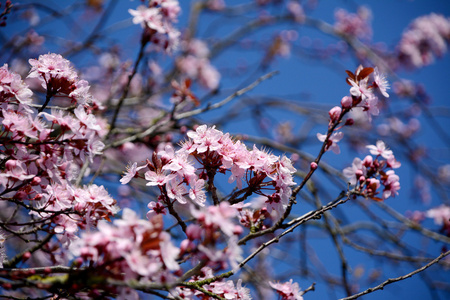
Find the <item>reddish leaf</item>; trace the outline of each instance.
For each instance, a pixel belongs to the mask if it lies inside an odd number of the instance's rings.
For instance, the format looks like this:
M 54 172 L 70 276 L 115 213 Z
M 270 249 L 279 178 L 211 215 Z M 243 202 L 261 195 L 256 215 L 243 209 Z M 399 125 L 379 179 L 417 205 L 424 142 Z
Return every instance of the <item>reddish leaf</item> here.
M 354 81 L 356 81 L 355 75 L 350 71 L 348 70 L 344 71 L 348 74 L 349 78 L 353 80 Z
M 184 82 L 185 87 L 188 89 L 192 86 L 191 85 L 192 82 L 190 78 L 187 78 Z
M 374 70 L 373 68 L 369 67 L 367 68 L 365 68 L 361 70 L 357 77 L 357 79 L 358 81 L 363 79 L 369 76 Z

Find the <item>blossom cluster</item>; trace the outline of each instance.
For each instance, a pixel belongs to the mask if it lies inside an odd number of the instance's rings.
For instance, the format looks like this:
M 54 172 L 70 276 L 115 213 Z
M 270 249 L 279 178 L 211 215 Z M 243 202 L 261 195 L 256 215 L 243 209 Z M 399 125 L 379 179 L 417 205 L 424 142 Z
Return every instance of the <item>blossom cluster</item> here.
M 348 76 L 346 80 L 347 84 L 351 86 L 350 91 L 351 96 L 346 96 L 342 98 L 340 107 L 338 106 L 333 107 L 329 112 L 330 121 L 329 122 L 329 128 L 340 123 L 345 113 L 357 110 L 362 110 L 370 121 L 372 115 L 379 115 L 379 99 L 375 92 L 377 89 L 384 97 L 389 98 L 387 91 L 390 87 L 385 77 L 385 75 L 380 72 L 377 67 L 373 68 L 364 68 L 360 65 L 354 73 L 348 70 L 346 71 Z M 325 148 L 326 151 L 331 150 L 336 154 L 340 154 L 340 149 L 337 143 L 343 138 L 343 132 L 338 132 L 335 130 L 327 139 L 327 135 L 323 134 L 317 133 L 317 138 L 322 142 L 327 141 Z M 345 125 L 353 125 L 354 120 L 350 118 L 346 120 Z M 370 74 L 373 74 L 373 80 L 369 81 Z
M 400 188 L 399 177 L 393 169 L 399 168 L 401 164 L 395 159 L 392 151 L 387 148 L 383 141 L 377 141 L 376 145 L 371 145 L 367 146 L 371 154 L 376 156 L 374 158 L 369 155 L 362 160 L 359 158 L 355 158 L 352 164 L 352 166 L 344 169 L 343 173 L 349 180 L 350 184 L 355 186 L 356 190 L 365 196 L 373 199 L 379 201 L 398 195 L 398 191 Z M 378 189 L 382 186 L 384 187 L 380 198 Z
M 241 141 L 234 141 L 228 133 L 224 133 L 212 127 L 201 125 L 194 131 L 189 131 L 186 135 L 190 138 L 184 142 L 179 150 L 175 151 L 172 146 L 168 145 L 163 150 L 153 154 L 152 161 L 148 160 L 146 164 L 138 167 L 136 162 L 131 166 L 121 180 L 122 184 L 128 183 L 134 177 L 139 176 L 137 172 L 147 167 L 147 170 L 144 174 L 148 186 L 158 186 L 162 195 L 158 199 L 163 206 L 170 201 L 176 201 L 181 204 L 185 204 L 189 201 L 199 206 L 204 206 L 206 201 L 205 184 L 212 193 L 214 199 L 214 178 L 217 173 L 229 174 L 228 183 L 236 182 L 238 188 L 242 189 L 244 181 L 248 187 L 241 198 L 237 198 L 239 193 L 235 194 L 233 199 L 228 199 L 233 203 L 242 202 L 253 193 L 266 196 L 268 208 L 283 212 L 287 205 L 291 192 L 290 186 L 294 185 L 293 176 L 295 169 L 289 159 L 285 156 L 279 157 L 260 150 L 255 145 L 251 151 Z M 201 165 L 196 168 L 192 159 L 193 157 Z M 156 207 L 156 204 L 151 204 L 151 207 Z
M 182 46 L 184 55 L 178 58 L 176 63 L 178 68 L 183 75 L 193 80 L 198 80 L 200 84 L 206 88 L 213 90 L 218 87 L 220 79 L 220 74 L 215 67 L 211 65 L 209 58 L 210 52 L 205 42 L 195 39 L 188 41 L 183 41 Z
M 177 0 L 150 0 L 148 6 L 140 5 L 137 10 L 129 9 L 128 11 L 133 17 L 133 24 L 140 24 L 146 30 L 144 35 L 145 37 L 145 41 L 151 42 L 157 50 L 169 52 L 173 51 L 178 45 L 180 33 L 177 29 L 173 27 L 173 23 L 177 23 L 177 18 L 181 11 L 181 9 Z
M 409 27 L 404 33 L 397 47 L 398 58 L 400 63 L 410 68 L 419 68 L 428 65 L 433 62 L 435 56 L 439 57 L 443 55 L 447 52 L 447 45 L 450 40 L 450 19 L 438 14 L 432 13 L 432 14 L 420 17 L 414 20 Z
M 206 265 L 217 270 L 226 269 L 230 265 L 233 269 L 237 269 L 238 265 L 238 261 L 242 259 L 241 256 L 242 250 L 237 244 L 237 238 L 243 231 L 241 226 L 235 225 L 233 220 L 238 214 L 237 209 L 226 202 L 222 202 L 218 206 L 209 206 L 205 209 L 198 210 L 191 207 L 191 212 L 196 221 L 196 224 L 191 224 L 187 227 L 186 232 L 187 239 L 183 240 L 180 246 L 181 252 L 185 255 L 189 255 L 197 258 L 201 261 L 209 262 Z M 222 250 L 220 245 L 225 245 Z
M 97 227 L 99 231 L 82 233 L 81 239 L 74 242 L 70 247 L 71 252 L 82 260 L 91 269 L 90 276 L 105 276 L 127 281 L 132 280 L 137 280 L 168 283 L 175 281 L 174 273 L 180 269 L 177 261 L 179 249 L 173 245 L 169 234 L 163 230 L 162 216 L 156 216 L 148 220 L 139 219 L 135 212 L 125 207 L 121 219 L 114 220 L 113 224 L 105 221 L 100 221 Z M 136 291 L 126 299 L 138 299 Z
M 34 202 L 36 210 L 30 211 L 30 214 L 45 220 L 48 219 L 52 220 L 54 232 L 61 235 L 60 241 L 68 245 L 72 240 L 76 239 L 75 233 L 80 229 L 88 229 L 97 225 L 98 221 L 104 219 L 109 220 L 111 216 L 115 215 L 119 210 L 114 199 L 109 194 L 104 187 L 93 184 L 79 188 L 70 186 L 67 182 L 62 182 L 61 184 L 51 183 L 46 186 L 42 191 L 40 200 Z
M 28 76 L 28 78 L 37 78 L 41 83 L 43 88 L 47 91 L 47 95 L 50 96 L 63 95 L 69 97 L 74 104 L 81 105 L 92 104 L 93 99 L 91 94 L 89 92 L 89 85 L 87 81 L 79 79 L 78 74 L 70 62 L 59 54 L 49 53 L 50 54 L 40 55 L 38 59 L 30 59 L 29 62 L 32 67 Z
M 250 295 L 250 290 L 242 286 L 242 281 L 240 278 L 236 284 L 230 280 L 227 281 L 223 280 L 217 280 L 210 283 L 202 286 L 202 288 L 209 292 L 214 294 L 225 299 L 248 300 L 252 299 Z M 194 289 L 190 289 L 186 287 L 177 287 L 175 293 L 179 297 L 186 300 L 205 299 L 210 299 L 205 294 L 199 291 Z M 189 281 L 192 282 L 199 281 L 215 277 L 212 269 L 208 267 L 203 267 L 200 275 L 194 277 Z
M 45 54 L 36 59 L 30 59 L 31 69 L 28 78 L 37 78 L 47 92 L 44 106 L 32 105 L 32 92 L 18 74 L 9 71 L 7 64 L 0 68 L 0 113 L 1 135 L 0 158 L 4 167 L 0 175 L 0 190 L 3 200 L 19 201 L 25 205 L 29 202 L 30 213 L 49 226 L 47 229 L 62 235 L 64 241 L 71 240 L 78 228 L 93 225 L 100 219 L 107 218 L 117 212 L 114 201 L 102 186 L 93 185 L 82 188 L 75 187 L 72 182 L 78 175 L 82 163 L 88 159 L 92 161 L 96 154 L 100 154 L 104 146 L 101 140 L 102 130 L 92 112 L 94 108 L 88 104 L 92 102 L 88 83 L 80 79 L 68 60 L 57 54 Z M 70 109 L 51 109 L 51 113 L 45 112 L 45 106 L 55 97 L 68 99 L 75 105 Z
M 429 218 L 433 218 L 436 225 L 438 225 L 442 226 L 441 231 L 449 237 L 450 237 L 450 206 L 443 204 L 439 206 L 431 209 L 425 212 L 425 216 Z
M 157 186 L 160 192 L 157 202 L 153 201 L 148 204 L 150 210 L 146 216 L 151 220 L 156 215 L 165 214 L 174 204 L 186 206 L 185 211 L 189 211 L 196 222 L 187 226 L 185 231 L 187 238 L 181 244 L 180 248 L 182 254 L 196 257 L 200 260 L 207 261 L 209 266 L 215 269 L 225 269 L 229 266 L 236 268 L 238 262 L 241 258 L 241 250 L 237 244 L 237 238 L 243 231 L 242 227 L 235 224 L 235 220 L 243 217 L 242 202 L 253 194 L 266 198 L 265 211 L 277 211 L 280 215 L 285 209 L 292 191 L 290 187 L 294 184 L 292 175 L 295 171 L 289 159 L 285 156 L 279 157 L 260 150 L 254 146 L 252 150 L 248 150 L 246 146 L 239 141 L 233 141 L 228 133 L 225 134 L 213 127 L 201 125 L 194 131 L 190 131 L 186 134 L 190 139 L 185 141 L 180 149 L 176 151 L 168 143 L 163 150 L 153 153 L 151 160 L 147 160 L 146 164 L 139 166 L 135 163 L 129 167 L 126 173 L 121 179 L 121 183 L 125 184 L 135 177 L 145 178 L 148 186 Z M 219 201 L 215 187 L 214 178 L 219 173 L 225 174 L 230 173 L 228 183 L 237 182 L 238 191 L 234 193 L 225 201 Z M 208 206 L 207 195 L 208 190 L 215 205 Z M 243 189 L 244 181 L 247 187 Z M 193 158 L 197 163 L 196 167 Z
M 366 40 L 370 40 L 372 34 L 372 30 L 370 25 L 371 13 L 369 9 L 365 7 L 360 7 L 356 14 L 350 13 L 343 9 L 339 9 L 335 12 L 335 16 L 336 22 L 334 26 L 335 30 L 340 33 Z

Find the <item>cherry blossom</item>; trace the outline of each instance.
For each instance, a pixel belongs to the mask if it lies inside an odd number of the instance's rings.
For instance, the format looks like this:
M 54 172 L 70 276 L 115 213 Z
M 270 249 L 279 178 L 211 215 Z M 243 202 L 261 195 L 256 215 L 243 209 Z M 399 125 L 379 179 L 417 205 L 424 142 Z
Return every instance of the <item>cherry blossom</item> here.
M 136 162 L 134 162 L 131 166 L 127 167 L 127 171 L 126 171 L 124 176 L 120 179 L 121 184 L 126 184 L 131 181 L 131 179 L 135 177 L 139 170 L 140 170 L 146 167 L 146 165 L 138 167 Z
M 148 6 L 140 5 L 137 10 L 129 9 L 128 11 L 133 17 L 133 24 L 141 24 L 144 30 L 148 29 L 148 38 L 156 48 L 156 50 L 162 50 L 168 52 L 172 52 L 177 47 L 180 35 L 179 31 L 173 27 L 173 23 L 177 22 L 177 18 L 181 11 L 178 1 L 174 0 L 163 0 L 161 1 L 153 0 L 149 2 Z
M 384 97 L 388 98 L 389 96 L 389 94 L 385 91 L 390 88 L 389 85 L 388 81 L 386 80 L 385 76 L 378 71 L 378 67 L 375 67 L 374 72 L 374 84 L 380 91 Z
M 131 279 L 137 279 L 142 277 L 147 279 L 156 281 L 167 280 L 174 276 L 170 273 L 179 269 L 179 264 L 175 261 L 180 251 L 172 243 L 170 239 L 170 235 L 162 230 L 162 220 L 160 216 L 156 216 L 150 219 L 150 221 L 140 220 L 132 210 L 125 208 L 122 215 L 122 219 L 115 220 L 112 225 L 106 222 L 99 222 L 97 232 L 83 233 L 82 238 L 73 243 L 70 248 L 73 254 L 82 258 L 84 262 L 95 264 L 99 273 L 108 272 L 115 274 L 118 278 Z
M 198 179 L 192 183 L 191 188 L 189 192 L 189 197 L 196 203 L 201 206 L 205 206 L 204 202 L 206 201 L 206 195 L 203 188 L 205 183 L 206 182 L 202 179 Z
M 331 150 L 336 154 L 338 154 L 340 153 L 340 149 L 338 144 L 336 143 L 339 142 L 343 137 L 344 133 L 342 132 L 334 132 L 330 137 L 327 142 L 327 144 L 325 148 L 326 151 Z M 317 133 L 317 137 L 319 141 L 324 142 L 326 139 L 327 135 Z
M 416 19 L 410 24 L 408 29 L 404 33 L 397 47 L 398 56 L 399 62 L 408 68 L 419 68 L 431 64 L 434 60 L 434 56 L 442 56 L 447 50 L 447 43 L 449 42 L 450 32 L 450 22 L 447 17 L 433 13 L 432 14 L 420 17 Z
M 13 97 L 20 103 L 27 104 L 31 104 L 31 97 L 33 93 L 23 81 L 19 74 L 9 71 L 7 63 L 0 68 L 0 103 L 9 99 L 7 98 Z
M 283 283 L 269 282 L 269 285 L 280 295 L 282 300 L 303 300 L 302 293 L 298 284 L 291 279 L 290 281 Z
M 359 158 L 355 158 L 351 166 L 344 169 L 342 174 L 349 179 L 350 184 L 355 186 L 356 190 L 360 192 L 364 195 L 378 201 L 385 200 L 398 194 L 398 190 L 400 190 L 399 176 L 395 172 L 393 169 L 400 167 L 400 163 L 395 158 L 392 151 L 386 149 L 385 144 L 381 141 L 377 141 L 377 145 L 372 145 L 366 146 L 372 155 L 376 155 L 375 159 L 369 155 L 362 160 Z M 378 195 L 381 185 L 384 186 L 381 199 Z M 386 160 L 381 160 L 381 158 L 386 158 Z
M 384 158 L 387 159 L 391 156 L 392 156 L 393 152 L 387 148 L 383 141 L 379 140 L 376 142 L 376 146 L 374 145 L 369 145 L 365 147 L 371 151 L 369 152 L 373 155 L 380 155 Z

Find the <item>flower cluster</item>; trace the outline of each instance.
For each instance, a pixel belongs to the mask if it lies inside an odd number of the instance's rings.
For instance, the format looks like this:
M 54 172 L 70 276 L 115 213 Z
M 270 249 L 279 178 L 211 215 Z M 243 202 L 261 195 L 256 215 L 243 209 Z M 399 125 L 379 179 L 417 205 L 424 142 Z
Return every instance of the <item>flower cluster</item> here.
M 242 281 L 243 280 L 239 279 L 235 286 L 234 281 L 217 280 L 210 283 L 202 286 L 203 289 L 225 299 L 244 300 L 248 300 L 252 299 L 250 295 L 250 290 L 242 286 Z M 203 293 L 199 291 L 194 289 L 190 289 L 186 287 L 176 287 L 176 295 L 182 299 L 188 300 L 203 299 L 211 299 Z M 203 267 L 200 275 L 194 277 L 190 282 L 200 281 L 203 280 L 213 278 L 214 274 L 212 269 L 208 267 Z
M 237 211 L 235 207 L 229 205 L 226 201 L 217 206 L 209 206 L 205 209 L 199 209 L 191 208 L 191 213 L 196 220 L 196 224 L 190 224 L 186 230 L 187 239 L 183 240 L 180 247 L 183 255 L 188 255 L 197 257 L 201 261 L 209 262 L 206 265 L 216 270 L 225 269 L 230 265 L 233 269 L 237 269 L 239 260 L 241 260 L 241 249 L 237 244 L 237 236 L 243 232 L 241 226 L 234 224 L 233 220 L 237 215 Z M 222 250 L 220 246 L 222 244 L 226 245 Z
M 149 41 L 159 50 L 170 52 L 177 47 L 180 34 L 178 30 L 173 27 L 173 23 L 177 22 L 178 15 L 180 14 L 181 9 L 177 0 L 150 0 L 148 6 L 140 5 L 137 10 L 129 9 L 128 11 L 133 17 L 133 24 L 140 24 L 146 31 L 146 40 Z
M 366 40 L 370 40 L 372 35 L 372 31 L 371 27 L 369 23 L 371 18 L 371 13 L 369 9 L 365 7 L 360 7 L 356 14 L 350 13 L 343 9 L 339 9 L 335 12 L 335 16 L 336 22 L 334 26 L 335 30 L 340 33 Z
M 398 190 L 400 189 L 399 176 L 395 174 L 394 169 L 399 168 L 401 164 L 395 159 L 392 151 L 387 149 L 383 141 L 377 141 L 376 145 L 371 145 L 367 146 L 371 154 L 377 156 L 374 158 L 369 155 L 362 160 L 359 158 L 355 158 L 351 167 L 345 168 L 343 172 L 344 176 L 348 178 L 351 185 L 354 185 L 356 190 L 365 196 L 373 199 L 379 201 L 398 195 Z M 384 187 L 381 198 L 378 196 L 379 192 L 378 190 L 382 184 Z
M 87 80 L 80 80 L 76 71 L 73 67 L 69 60 L 65 59 L 60 54 L 50 53 L 44 55 L 40 55 L 38 59 L 30 59 L 29 62 L 32 67 L 28 76 L 28 78 L 36 78 L 41 81 L 43 87 L 47 92 L 47 96 L 63 95 L 69 97 L 75 104 L 82 105 L 89 104 L 93 101 L 92 96 L 89 92 L 89 86 Z
M 206 88 L 213 90 L 218 87 L 220 80 L 220 74 L 213 65 L 212 66 L 209 60 L 209 50 L 206 44 L 200 40 L 192 39 L 194 40 L 183 42 L 183 51 L 185 55 L 179 58 L 176 63 L 178 68 L 182 74 L 193 80 L 198 80 L 200 84 Z
M 92 185 L 81 188 L 72 187 L 65 181 L 60 184 L 54 183 L 47 185 L 40 195 L 41 199 L 35 202 L 35 206 L 36 210 L 33 210 L 29 213 L 45 220 L 48 219 L 52 220 L 54 232 L 61 235 L 61 242 L 68 243 L 76 238 L 75 234 L 79 228 L 84 229 L 96 226 L 99 220 L 105 219 L 109 220 L 109 218 L 117 213 L 119 209 L 116 205 L 116 201 L 110 196 L 103 186 Z
M 30 104 L 31 100 L 32 92 L 24 82 L 19 74 L 9 71 L 7 63 L 0 68 L 0 103 L 8 101 L 17 101 L 24 104 Z
M 436 225 L 438 225 L 442 226 L 441 231 L 450 237 L 450 206 L 443 204 L 439 206 L 431 209 L 425 212 L 425 216 L 429 218 L 433 218 Z
M 0 190 L 3 200 L 13 199 L 25 205 L 29 200 L 31 205 L 26 206 L 31 210 L 31 214 L 38 217 L 36 222 L 43 222 L 50 226 L 47 229 L 62 235 L 64 241 L 70 241 L 79 227 L 88 227 L 96 224 L 99 219 L 107 218 L 117 212 L 115 202 L 101 186 L 93 185 L 82 188 L 74 187 L 71 182 L 77 177 L 82 163 L 87 159 L 92 160 L 96 154 L 100 154 L 104 146 L 101 140 L 101 128 L 92 112 L 93 108 L 88 105 L 92 97 L 88 91 L 89 87 L 86 81 L 78 79 L 78 76 L 68 60 L 57 54 L 40 55 L 38 60 L 30 59 L 31 69 L 29 77 L 40 80 L 47 91 L 46 104 L 55 96 L 68 98 L 77 105 L 74 110 L 51 109 L 51 113 L 44 111 L 44 107 L 40 107 L 41 113 L 31 106 L 33 94 L 18 74 L 9 71 L 6 65 L 0 68 L 0 113 L 1 135 L 0 157 L 3 167 L 0 176 Z
M 334 126 L 341 122 L 341 120 L 344 114 L 352 110 L 361 109 L 365 112 L 370 122 L 372 115 L 378 115 L 379 111 L 378 104 L 379 100 L 374 91 L 376 88 L 385 98 L 390 97 L 386 90 L 390 88 L 384 75 L 378 71 L 378 67 L 372 68 L 364 68 L 360 65 L 354 73 L 348 70 L 346 70 L 348 76 L 346 80 L 349 85 L 351 86 L 350 91 L 351 96 L 346 96 L 342 98 L 340 107 L 338 106 L 333 107 L 329 112 L 330 119 L 329 123 L 329 127 Z M 327 135 L 317 133 L 317 138 L 322 142 L 327 141 L 325 148 L 326 151 L 331 150 L 336 154 L 340 154 L 340 149 L 337 144 L 343 137 L 343 132 L 335 132 L 327 138 Z M 353 125 L 354 120 L 350 118 L 346 120 L 345 125 Z M 373 81 L 369 83 L 369 77 L 373 72 Z
M 347 98 L 342 100 L 341 104 L 345 108 L 361 107 L 371 115 L 378 115 L 379 112 L 378 107 L 378 98 L 374 93 L 374 89 L 377 88 L 382 95 L 387 98 L 390 97 L 386 90 L 390 88 L 384 75 L 378 71 L 377 67 L 374 68 L 376 69 L 359 67 L 354 74 L 347 70 L 348 77 L 347 78 L 347 83 L 351 86 L 350 93 L 352 97 L 351 101 Z M 373 73 L 373 79 L 372 83 L 369 83 L 369 75 Z
M 429 15 L 420 17 L 414 20 L 403 34 L 402 38 L 397 46 L 398 58 L 400 62 L 407 67 L 412 68 L 419 68 L 428 65 L 433 62 L 435 56 L 439 57 L 443 55 L 447 52 L 447 44 L 450 40 L 450 19 L 440 15 L 433 13 Z
M 186 204 L 188 200 L 200 206 L 204 206 L 206 201 L 206 192 L 203 186 L 207 185 L 215 204 L 218 200 L 214 185 L 214 178 L 217 173 L 231 173 L 228 180 L 229 184 L 236 181 L 238 189 L 242 189 L 244 181 L 247 185 L 247 189 L 237 192 L 229 199 L 230 203 L 242 202 L 254 193 L 265 196 L 269 208 L 283 212 L 287 205 L 291 192 L 291 186 L 295 184 L 292 176 L 295 171 L 290 160 L 285 156 L 279 157 L 260 150 L 254 146 L 252 150 L 248 150 L 246 146 L 239 141 L 233 141 L 228 133 L 224 133 L 214 128 L 203 125 L 197 127 L 196 131 L 189 131 L 187 134 L 190 139 L 184 142 L 181 148 L 175 152 L 171 146 L 167 145 L 164 150 L 153 154 L 152 161 L 148 160 L 146 164 L 139 167 L 135 164 L 129 169 L 122 180 L 122 184 L 129 182 L 133 177 L 140 176 L 136 173 L 146 167 L 148 168 L 144 175 L 150 186 L 156 186 L 160 189 L 161 195 L 158 200 L 163 206 L 172 201 L 176 201 L 182 204 Z M 201 166 L 195 169 L 192 156 Z
M 138 280 L 167 283 L 174 280 L 174 273 L 180 269 L 177 259 L 180 250 L 172 244 L 169 234 L 163 230 L 162 216 L 155 216 L 148 221 L 139 219 L 135 212 L 125 207 L 121 219 L 117 219 L 111 224 L 105 221 L 98 222 L 98 231 L 93 233 L 85 232 L 82 237 L 71 245 L 70 250 L 92 269 L 90 275 L 95 276 L 103 275 L 121 280 Z

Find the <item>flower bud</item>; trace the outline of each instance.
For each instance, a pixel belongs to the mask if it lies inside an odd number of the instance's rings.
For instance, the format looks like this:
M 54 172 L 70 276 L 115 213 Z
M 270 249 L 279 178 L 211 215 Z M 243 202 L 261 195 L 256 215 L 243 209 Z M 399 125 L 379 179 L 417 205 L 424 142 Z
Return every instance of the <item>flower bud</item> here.
M 346 120 L 345 125 L 348 126 L 352 126 L 354 124 L 354 120 L 351 118 L 350 118 Z
M 351 108 L 353 103 L 353 101 L 351 97 L 347 96 L 346 96 L 342 98 L 341 102 L 342 108 L 347 109 Z
M 341 114 L 342 110 L 340 107 L 336 106 L 329 111 L 330 120 L 333 122 L 336 122 L 339 118 Z

